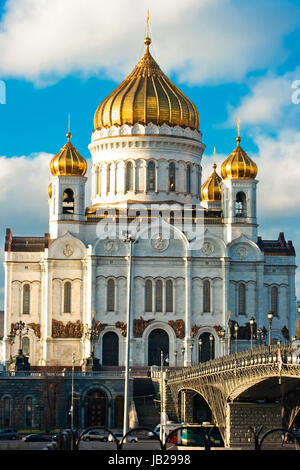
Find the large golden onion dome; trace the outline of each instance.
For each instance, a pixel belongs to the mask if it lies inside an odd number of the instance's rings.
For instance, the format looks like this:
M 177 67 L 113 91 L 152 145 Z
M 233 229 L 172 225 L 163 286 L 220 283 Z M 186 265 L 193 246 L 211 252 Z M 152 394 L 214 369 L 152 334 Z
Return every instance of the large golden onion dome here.
M 221 175 L 223 179 L 255 179 L 258 171 L 256 164 L 240 146 L 241 138 L 239 135 L 236 139 L 237 143 L 237 146 L 227 159 L 222 163 L 221 168 Z
M 57 155 L 53 157 L 50 163 L 50 170 L 53 176 L 84 176 L 87 170 L 87 163 L 85 159 L 79 153 L 70 141 L 72 135 L 69 131 L 66 135 L 68 139 L 68 141 L 58 153 Z
M 213 165 L 213 171 L 206 181 L 202 186 L 201 191 L 201 200 L 204 201 L 211 201 L 209 202 L 221 201 L 222 194 L 221 185 L 222 178 L 217 174 L 216 170 L 217 166 L 215 162 Z
M 152 123 L 156 125 L 166 124 L 170 126 L 180 126 L 198 130 L 200 124 L 200 120 L 198 112 L 195 106 L 169 79 L 162 71 L 149 52 L 149 47 L 151 43 L 151 39 L 147 36 L 144 41 L 146 46 L 146 50 L 144 55 L 130 74 L 108 97 L 104 99 L 97 109 L 94 118 L 94 128 L 99 129 L 112 126 L 131 125 L 138 123 L 145 125 Z

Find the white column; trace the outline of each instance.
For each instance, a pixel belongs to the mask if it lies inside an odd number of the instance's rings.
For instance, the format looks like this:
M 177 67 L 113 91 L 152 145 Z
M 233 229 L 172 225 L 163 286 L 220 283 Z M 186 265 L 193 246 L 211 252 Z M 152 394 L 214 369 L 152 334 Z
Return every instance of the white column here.
M 8 361 L 10 358 L 10 349 L 9 342 L 7 337 L 10 333 L 11 311 L 11 286 L 12 270 L 12 266 L 9 260 L 10 254 L 5 251 L 5 259 L 4 263 L 5 279 L 4 303 L 4 337 L 3 344 L 4 342 L 3 359 L 4 361 Z
M 264 311 L 264 267 L 263 262 L 259 264 L 258 264 L 256 268 L 256 315 L 255 315 L 257 326 L 258 328 L 263 326 L 263 321 L 265 312 Z
M 297 309 L 295 291 L 295 267 L 290 265 L 288 277 L 289 279 L 288 286 L 288 293 L 289 305 L 288 318 L 289 322 L 288 327 L 290 335 L 290 338 L 295 334 Z
M 185 260 L 185 342 L 184 340 L 185 346 L 185 366 L 190 365 L 191 360 L 189 346 L 191 338 L 190 339 L 191 325 L 191 294 L 192 294 L 191 290 L 192 282 L 191 283 L 192 277 L 192 260 L 190 257 L 186 257 Z
M 50 348 L 52 333 L 51 303 L 52 303 L 51 287 L 52 281 L 52 266 L 47 258 L 48 252 L 46 248 L 45 253 L 45 257 L 41 264 L 41 297 L 42 303 L 41 318 L 42 332 L 41 330 L 42 342 L 42 356 L 40 359 L 40 365 L 47 365 L 51 361 Z

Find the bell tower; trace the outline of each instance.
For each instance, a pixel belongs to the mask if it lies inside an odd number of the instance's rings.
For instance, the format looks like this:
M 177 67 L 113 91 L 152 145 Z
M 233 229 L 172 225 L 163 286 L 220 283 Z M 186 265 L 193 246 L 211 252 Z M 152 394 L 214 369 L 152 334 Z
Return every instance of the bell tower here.
M 85 186 L 87 179 L 85 176 L 87 169 L 87 162 L 79 153 L 70 141 L 72 135 L 69 131 L 66 135 L 68 140 L 62 149 L 52 159 L 50 163 L 51 178 L 48 189 L 49 199 L 49 229 L 51 238 L 56 238 L 67 231 L 78 232 L 78 223 L 84 221 L 85 215 Z
M 224 222 L 226 227 L 225 238 L 228 244 L 234 238 L 242 233 L 255 242 L 257 241 L 257 221 L 256 198 L 256 188 L 258 181 L 255 179 L 257 174 L 257 165 L 240 146 L 241 138 L 238 132 L 237 142 L 237 146 L 225 161 L 221 164 L 222 188 L 222 206 Z M 239 121 L 238 123 L 238 130 L 239 132 Z

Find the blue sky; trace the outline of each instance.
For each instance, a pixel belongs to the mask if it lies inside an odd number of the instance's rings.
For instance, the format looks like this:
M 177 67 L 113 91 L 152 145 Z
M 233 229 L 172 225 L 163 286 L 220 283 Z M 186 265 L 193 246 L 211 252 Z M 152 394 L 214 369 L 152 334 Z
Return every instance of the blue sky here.
M 299 189 L 300 167 L 300 104 L 292 103 L 292 84 L 300 78 L 300 1 L 274 0 L 200 0 L 172 1 L 116 0 L 107 6 L 97 0 L 0 0 L 0 78 L 6 84 L 6 104 L 0 104 L 0 255 L 3 256 L 3 236 L 8 225 L 16 235 L 39 235 L 48 231 L 47 189 L 49 176 L 48 161 L 65 143 L 69 112 L 71 116 L 72 142 L 84 157 L 89 158 L 88 146 L 93 128 L 93 116 L 98 105 L 128 74 L 143 54 L 146 11 L 150 7 L 150 22 L 152 41 L 151 52 L 163 70 L 196 105 L 200 115 L 200 126 L 206 148 L 203 164 L 204 179 L 210 172 L 214 145 L 217 153 L 217 162 L 221 163 L 235 146 L 237 117 L 241 119 L 242 146 L 258 164 L 259 196 L 258 206 L 260 233 L 263 237 L 276 239 L 280 231 L 284 231 L 287 239 L 292 239 L 300 254 L 300 193 Z M 0 309 L 3 301 L 3 270 L 0 274 Z M 297 273 L 298 298 L 300 296 L 300 277 Z

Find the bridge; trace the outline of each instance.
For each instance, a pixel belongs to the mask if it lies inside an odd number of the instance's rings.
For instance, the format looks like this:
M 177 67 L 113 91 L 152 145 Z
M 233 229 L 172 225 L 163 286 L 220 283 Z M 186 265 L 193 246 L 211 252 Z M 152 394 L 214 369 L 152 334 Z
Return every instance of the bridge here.
M 187 422 L 193 422 L 194 400 L 196 396 L 200 397 L 210 411 L 212 420 L 220 429 L 227 447 L 246 446 L 250 442 L 249 426 L 256 428 L 263 425 L 266 430 L 276 427 L 280 428 L 284 419 L 286 427 L 292 422 L 300 408 L 300 340 L 289 343 L 258 347 L 222 357 L 203 363 L 173 371 L 164 371 L 164 389 L 163 398 L 164 408 L 169 418 Z

